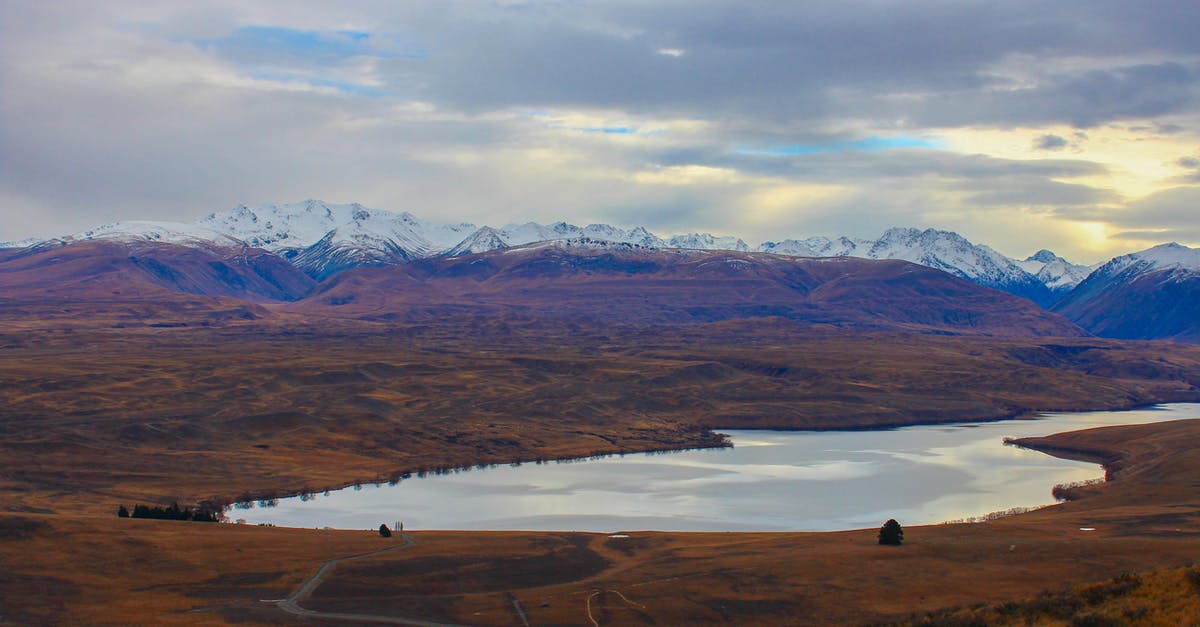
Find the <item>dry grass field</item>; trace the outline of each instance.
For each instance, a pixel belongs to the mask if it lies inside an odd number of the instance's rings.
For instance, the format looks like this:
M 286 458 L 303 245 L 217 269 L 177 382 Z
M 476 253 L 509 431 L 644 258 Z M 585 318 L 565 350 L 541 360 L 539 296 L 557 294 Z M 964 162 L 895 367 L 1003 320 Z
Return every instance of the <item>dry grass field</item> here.
M 1033 411 L 1113 408 L 1198 397 L 1200 348 L 1168 343 L 1126 343 L 1084 338 L 1003 339 L 901 334 L 851 334 L 772 320 L 663 328 L 555 326 L 518 319 L 451 319 L 428 325 L 296 324 L 283 318 L 204 328 L 105 328 L 102 324 L 40 329 L 9 320 L 0 330 L 0 558 L 0 622 L 118 624 L 295 623 L 274 605 L 330 559 L 372 551 L 401 541 L 365 532 L 279 529 L 115 518 L 116 505 L 183 503 L 320 490 L 432 468 L 718 444 L 709 427 L 849 428 L 1007 417 Z M 518 606 L 530 624 L 762 624 L 906 620 L 913 612 L 1013 599 L 1135 571 L 1181 566 L 1200 550 L 1200 496 L 1195 483 L 1200 424 L 1182 423 L 1060 436 L 1050 443 L 1057 451 L 1113 461 L 1118 480 L 1064 506 L 985 524 L 909 528 L 903 548 L 876 546 L 873 530 L 820 534 L 636 534 L 630 538 L 554 533 L 413 533 L 414 547 L 338 566 L 303 606 L 322 611 L 397 615 L 468 624 L 522 624 Z
M 324 490 L 429 469 L 720 444 L 709 428 L 856 428 L 1008 417 L 1038 410 L 1103 409 L 1200 398 L 1200 348 L 1168 343 L 1134 344 L 1092 339 L 1000 339 L 816 331 L 783 322 L 759 321 L 678 328 L 578 329 L 469 318 L 454 324 L 400 327 L 330 322 L 327 326 L 247 325 L 222 328 L 25 330 L 0 332 L 0 469 L 0 492 L 11 507 L 107 513 L 120 501 L 184 502 Z

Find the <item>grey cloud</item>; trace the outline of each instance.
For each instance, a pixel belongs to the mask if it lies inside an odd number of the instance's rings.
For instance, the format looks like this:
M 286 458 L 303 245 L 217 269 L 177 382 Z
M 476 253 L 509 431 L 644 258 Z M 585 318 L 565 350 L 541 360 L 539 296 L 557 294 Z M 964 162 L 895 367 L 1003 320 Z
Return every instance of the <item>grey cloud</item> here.
M 612 107 L 653 114 L 720 115 L 727 120 L 828 121 L 850 116 L 874 121 L 908 119 L 917 124 L 1006 123 L 1055 120 L 1087 125 L 1123 116 L 1148 114 L 1194 105 L 1194 93 L 1177 83 L 1194 79 L 1194 71 L 1177 64 L 1133 66 L 1116 61 L 1112 67 L 1048 78 L 1037 89 L 1015 89 L 991 67 L 1015 54 L 1044 59 L 1196 52 L 1200 47 L 1178 27 L 1196 12 L 1178 1 L 1140 4 L 1136 13 L 1118 1 L 1089 3 L 1086 11 L 1064 2 L 952 3 L 923 1 L 886 5 L 839 2 L 738 3 L 691 1 L 652 3 L 550 3 L 519 6 L 410 2 L 371 8 L 370 21 L 380 33 L 404 33 L 430 52 L 424 59 L 378 59 L 378 75 L 391 93 L 426 99 L 464 112 L 528 106 Z M 212 51 L 234 62 L 261 61 L 254 50 L 236 47 Z M 665 46 L 687 51 L 678 59 L 655 53 Z M 898 92 L 915 96 L 898 102 L 890 97 Z M 308 70 L 303 56 L 296 57 L 297 69 Z M 173 25 L 180 20 L 167 14 L 162 20 Z M 1056 99 L 1066 96 L 1070 101 L 1055 107 Z M 206 15 L 206 23 L 218 24 L 220 19 Z
M 918 224 L 951 193 L 970 211 L 1010 206 L 1052 206 L 1070 216 L 1117 199 L 1100 190 L 1055 181 L 1105 173 L 1101 165 L 1073 159 L 1019 161 L 914 149 L 771 156 L 738 154 L 744 146 L 810 144 L 858 139 L 865 129 L 919 135 L 923 129 L 1049 124 L 1095 125 L 1176 113 L 1197 114 L 1198 2 L 945 2 L 926 0 L 902 3 L 812 2 L 555 2 L 506 5 L 471 2 L 295 2 L 283 7 L 249 3 L 135 3 L 64 1 L 8 4 L 0 24 L 0 212 L 3 228 L 55 233 L 118 218 L 189 218 L 241 202 L 283 201 L 315 196 L 474 221 L 558 218 L 644 223 L 660 230 L 709 229 L 756 237 L 731 210 L 750 183 L 731 184 L 726 188 L 613 184 L 625 174 L 656 166 L 705 165 L 794 182 L 842 185 L 857 190 L 822 211 L 806 210 L 786 218 L 799 231 L 875 223 Z M 399 58 L 369 54 L 314 63 L 302 55 L 264 54 L 249 47 L 204 46 L 187 40 L 220 40 L 241 24 L 335 29 L 345 24 L 419 45 L 427 57 Z M 535 119 L 512 118 L 513 110 L 545 111 L 561 108 L 704 121 L 704 130 L 637 144 L 543 136 Z M 317 83 L 347 71 L 380 83 L 380 96 L 266 91 L 209 80 L 221 71 L 243 79 L 264 67 L 288 74 L 312 73 Z M 605 179 L 563 169 L 551 180 L 507 166 L 510 154 L 532 148 L 613 175 Z M 393 107 L 408 100 L 430 103 L 436 114 L 399 116 Z M 1189 130 L 1178 119 L 1151 120 L 1158 132 Z M 1027 82 L 999 71 L 1026 58 Z M 656 53 L 662 47 L 684 50 L 679 58 Z M 184 71 L 192 62 L 204 64 L 194 77 Z M 32 234 L 4 230 L 0 240 Z
M 1110 190 L 1091 187 L 1086 185 L 1065 183 L 1038 177 L 1022 177 L 1000 182 L 998 185 L 989 185 L 990 189 L 974 191 L 968 197 L 972 204 L 988 206 L 1050 206 L 1060 209 L 1065 206 L 1078 206 L 1089 207 L 1099 204 L 1113 203 L 1121 200 L 1120 196 Z M 968 189 L 976 189 L 980 186 L 978 182 L 972 181 L 961 185 Z
M 1035 149 L 1051 151 L 1064 149 L 1068 144 L 1068 140 L 1058 135 L 1050 134 L 1045 134 L 1035 139 L 1034 144 Z
M 1042 77 L 1036 85 L 1017 89 L 996 91 L 978 90 L 966 92 L 932 94 L 911 110 L 916 125 L 955 126 L 978 124 L 1005 126 L 1067 123 L 1080 128 L 1091 128 L 1110 121 L 1196 111 L 1200 96 L 1199 65 L 1168 62 L 1162 64 L 1122 66 L 1073 74 L 1061 74 Z
M 1071 97 L 1071 101 L 1076 104 L 1092 103 L 1091 108 L 1080 111 L 1073 121 L 1079 127 L 1093 126 L 1107 120 L 1125 117 L 1151 117 L 1194 108 L 1199 94 L 1197 66 L 1178 63 L 1164 63 L 1155 65 L 1140 65 L 1104 71 L 1094 71 L 1064 82 L 1061 92 Z
M 1131 230 L 1114 233 L 1111 237 L 1117 239 L 1158 242 L 1172 241 L 1180 243 L 1191 243 L 1200 242 L 1200 228 L 1183 226 L 1170 229 L 1166 231 L 1160 230 Z
M 406 3 L 373 16 L 381 30 L 411 33 L 430 51 L 427 59 L 380 59 L 380 75 L 390 90 L 465 111 L 526 107 L 611 107 L 642 114 L 670 114 L 756 121 L 761 125 L 802 120 L 810 124 L 848 118 L 938 126 L 1062 122 L 1085 126 L 1130 116 L 1151 115 L 1195 107 L 1195 68 L 1178 63 L 1130 64 L 1122 56 L 1197 53 L 1196 40 L 1178 27 L 1196 12 L 1178 2 L 1150 3 L 1133 12 L 1122 2 L 1090 2 L 1086 9 L 1063 2 L 1015 2 L 996 4 L 925 2 L 885 5 L 838 2 L 739 3 L 693 1 L 653 3 L 556 3 L 519 6 Z M 1040 77 L 1037 86 L 1018 85 L 993 67 L 1015 55 L 1028 56 L 1033 69 L 1047 61 L 1095 58 L 1087 70 Z M 677 59 L 655 53 L 666 46 L 687 51 Z
M 1175 161 L 1176 165 L 1185 170 L 1183 174 L 1170 178 L 1167 183 L 1179 186 L 1191 186 L 1200 183 L 1200 157 L 1192 156 L 1188 155 L 1180 158 Z
M 968 181 L 1005 180 L 1024 177 L 1047 179 L 1101 175 L 1108 171 L 1104 166 L 1090 161 L 1061 159 L 1014 160 L 933 150 L 889 150 L 874 152 L 857 152 L 823 155 L 808 155 L 789 157 L 757 156 L 719 156 L 713 163 L 766 174 L 801 177 L 812 181 L 860 181 L 868 179 L 934 179 Z
M 1164 227 L 1174 224 L 1196 224 L 1197 210 L 1200 206 L 1200 186 L 1186 186 L 1163 190 L 1129 203 L 1128 207 L 1114 216 L 1114 221 L 1127 226 L 1151 226 Z

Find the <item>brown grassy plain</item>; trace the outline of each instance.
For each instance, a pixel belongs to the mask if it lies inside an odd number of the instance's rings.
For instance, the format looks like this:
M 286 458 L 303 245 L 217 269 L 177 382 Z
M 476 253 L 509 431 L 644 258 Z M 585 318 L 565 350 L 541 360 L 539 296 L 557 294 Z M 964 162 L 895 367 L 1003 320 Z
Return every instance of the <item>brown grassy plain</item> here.
M 722 323 L 694 328 L 583 329 L 470 318 L 458 322 L 404 327 L 329 322 L 326 326 L 248 325 L 227 327 L 0 331 L 0 469 L 0 488 L 10 508 L 107 514 L 118 502 L 187 502 L 323 490 L 430 469 L 720 444 L 710 428 L 855 428 L 1002 418 L 1040 410 L 1123 408 L 1152 402 L 1200 399 L 1200 347 L 1166 343 L 1133 344 L 1093 339 L 1001 339 L 817 331 L 780 321 Z
M 710 427 L 849 428 L 1008 417 L 1038 410 L 1102 409 L 1198 398 L 1200 348 L 1168 343 L 1124 343 L 1088 338 L 963 338 L 910 334 L 856 334 L 768 320 L 666 328 L 580 328 L 569 322 L 471 318 L 402 325 L 338 322 L 298 324 L 283 317 L 210 328 L 105 328 L 105 324 L 38 328 L 12 320 L 0 324 L 0 563 L 0 621 L 15 623 L 290 623 L 296 620 L 260 600 L 281 598 L 328 559 L 378 549 L 386 541 L 372 534 L 116 519 L 116 504 L 185 502 L 321 490 L 433 468 L 715 444 Z M 467 623 L 515 624 L 514 597 L 534 624 L 588 624 L 589 598 L 596 622 L 618 624 L 870 622 L 977 601 L 1002 601 L 1072 582 L 1098 581 L 1125 571 L 1177 566 L 1200 550 L 1195 482 L 1200 425 L 1184 423 L 1063 436 L 1055 445 L 1119 458 L 1118 481 L 1059 508 L 980 525 L 911 528 L 901 549 L 875 546 L 872 530 L 824 534 L 637 534 L 621 541 L 590 534 L 422 532 L 411 549 L 340 567 L 305 606 L 342 611 L 396 613 Z

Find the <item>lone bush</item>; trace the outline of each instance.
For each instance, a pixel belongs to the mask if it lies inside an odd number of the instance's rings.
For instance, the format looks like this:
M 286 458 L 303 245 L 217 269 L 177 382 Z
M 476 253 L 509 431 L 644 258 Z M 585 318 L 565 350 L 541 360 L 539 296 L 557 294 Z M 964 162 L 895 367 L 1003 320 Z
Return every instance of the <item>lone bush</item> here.
M 392 536 L 392 532 L 387 526 L 386 524 L 381 524 L 378 531 L 380 536 L 386 538 Z
M 881 528 L 878 535 L 878 543 L 881 545 L 901 545 L 903 540 L 903 531 L 900 524 L 894 519 L 889 519 Z

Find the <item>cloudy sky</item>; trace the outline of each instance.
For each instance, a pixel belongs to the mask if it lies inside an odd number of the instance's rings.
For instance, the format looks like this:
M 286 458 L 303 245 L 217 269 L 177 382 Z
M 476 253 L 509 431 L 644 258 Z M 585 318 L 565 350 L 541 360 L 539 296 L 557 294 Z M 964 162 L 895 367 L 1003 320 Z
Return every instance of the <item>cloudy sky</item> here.
M 1167 240 L 1200 245 L 1200 3 L 1193 0 L 986 1 L 957 0 L 756 2 L 664 1 L 253 1 L 0 0 L 0 240 L 61 234 L 120 219 L 190 220 L 237 205 L 319 199 L 407 211 L 428 219 L 496 225 L 525 220 L 644 225 L 661 234 L 694 231 L 739 235 L 749 242 L 821 234 L 875 237 L 889 225 L 952 229 L 1015 257 L 1046 247 L 1088 264 Z

